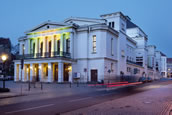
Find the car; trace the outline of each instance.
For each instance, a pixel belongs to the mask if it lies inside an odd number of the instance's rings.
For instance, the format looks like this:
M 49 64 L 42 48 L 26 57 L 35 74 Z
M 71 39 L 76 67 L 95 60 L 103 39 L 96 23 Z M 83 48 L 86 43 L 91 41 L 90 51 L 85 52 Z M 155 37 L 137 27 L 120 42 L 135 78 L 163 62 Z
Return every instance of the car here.
M 141 82 L 146 83 L 147 79 L 146 81 L 146 77 L 140 77 L 138 81 Z
M 154 80 L 150 77 L 147 77 L 146 80 L 148 82 L 152 82 Z

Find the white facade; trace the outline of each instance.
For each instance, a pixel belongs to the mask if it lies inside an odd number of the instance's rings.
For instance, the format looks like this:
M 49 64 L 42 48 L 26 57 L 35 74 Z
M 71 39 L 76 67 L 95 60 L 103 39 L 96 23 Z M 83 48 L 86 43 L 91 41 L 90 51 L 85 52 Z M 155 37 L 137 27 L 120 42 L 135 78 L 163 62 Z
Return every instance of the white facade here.
M 149 76 L 148 71 L 151 73 L 152 70 L 148 70 L 147 65 L 147 61 L 149 53 L 147 47 L 147 36 L 138 26 L 134 27 L 128 26 L 128 21 L 131 22 L 129 18 L 125 16 L 120 12 L 116 13 L 101 15 L 101 19 L 85 18 L 72 17 L 65 20 L 61 23 L 52 22 L 48 21 L 43 23 L 32 29 L 26 32 L 26 36 L 19 38 L 20 50 L 20 58 L 17 60 L 15 60 L 15 81 L 38 81 L 51 82 L 55 81 L 60 82 L 71 82 L 78 78 L 81 82 L 94 81 L 94 82 L 99 81 L 105 80 L 110 78 L 114 78 L 118 75 L 129 75 L 141 77 L 142 76 Z M 22 67 L 21 59 L 24 59 L 23 70 Z

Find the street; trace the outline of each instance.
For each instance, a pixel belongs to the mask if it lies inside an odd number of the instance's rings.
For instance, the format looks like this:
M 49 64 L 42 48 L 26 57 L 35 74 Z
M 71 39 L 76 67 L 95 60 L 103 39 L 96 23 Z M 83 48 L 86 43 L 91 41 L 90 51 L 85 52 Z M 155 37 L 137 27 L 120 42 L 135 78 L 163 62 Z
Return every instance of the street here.
M 72 111 L 93 106 L 94 105 L 100 104 L 106 102 L 118 99 L 125 97 L 143 93 L 150 90 L 159 89 L 162 87 L 170 85 L 172 82 L 172 81 L 169 81 L 165 82 L 160 82 L 148 83 L 137 86 L 124 87 L 122 88 L 111 90 L 104 90 L 100 91 L 90 92 L 79 94 L 68 96 L 57 97 L 55 98 L 43 99 L 35 101 L 35 100 L 27 102 L 23 102 L 19 103 L 6 105 L 4 106 L 0 106 L 0 115 L 4 115 L 8 114 L 15 115 L 31 115 L 29 114 L 36 115 L 48 115 L 46 114 L 53 115 L 57 114 L 56 115 L 64 113 L 69 112 L 68 115 Z M 24 97 L 27 98 L 27 97 L 28 96 Z M 5 100 L 8 101 L 8 99 Z M 1 99 L 0 101 L 1 103 Z

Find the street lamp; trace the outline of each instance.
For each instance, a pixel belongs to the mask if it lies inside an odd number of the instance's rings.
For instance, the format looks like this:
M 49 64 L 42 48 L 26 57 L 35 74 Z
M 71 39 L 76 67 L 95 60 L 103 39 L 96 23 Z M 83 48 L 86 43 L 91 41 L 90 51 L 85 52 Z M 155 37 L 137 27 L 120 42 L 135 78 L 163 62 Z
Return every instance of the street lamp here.
M 3 62 L 3 71 L 4 75 L 3 82 L 3 88 L 5 88 L 5 74 L 6 76 L 5 67 L 5 63 L 8 57 L 6 56 L 8 55 L 3 54 L 1 57 L 1 58 Z

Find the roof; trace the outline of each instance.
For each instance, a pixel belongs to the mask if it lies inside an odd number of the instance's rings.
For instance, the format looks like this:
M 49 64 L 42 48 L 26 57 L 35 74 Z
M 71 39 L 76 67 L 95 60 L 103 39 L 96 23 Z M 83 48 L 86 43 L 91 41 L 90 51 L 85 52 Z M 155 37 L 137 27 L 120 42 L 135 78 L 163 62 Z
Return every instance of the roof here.
M 0 44 L 10 44 L 10 39 L 8 38 L 4 38 L 0 37 Z
M 105 19 L 101 19 L 93 18 L 79 17 L 70 17 L 66 19 L 65 18 L 64 23 L 65 23 L 71 20 L 76 20 L 83 21 L 92 22 L 101 23 L 105 23 L 107 21 Z
M 161 52 L 161 56 L 167 56 L 165 54 Z
M 127 17 L 121 12 L 113 12 L 115 13 L 111 13 L 100 15 L 100 17 L 110 16 L 113 15 L 119 15 L 123 17 L 123 18 L 127 20 Z
M 66 23 L 60 22 L 53 22 L 49 20 L 47 21 L 46 21 L 42 23 L 31 29 L 25 32 L 26 33 L 34 31 L 46 25 L 50 25 L 63 26 L 67 26 L 71 25 Z
M 138 26 L 129 20 L 127 20 L 127 28 L 134 28 L 138 27 Z
M 172 63 L 172 58 L 167 58 L 167 63 Z

